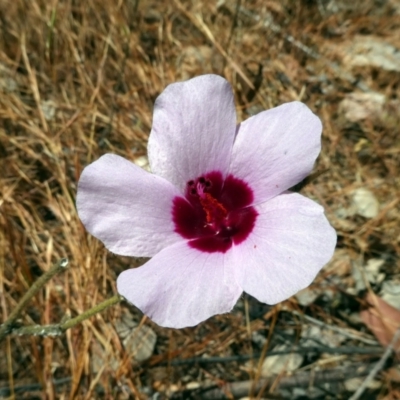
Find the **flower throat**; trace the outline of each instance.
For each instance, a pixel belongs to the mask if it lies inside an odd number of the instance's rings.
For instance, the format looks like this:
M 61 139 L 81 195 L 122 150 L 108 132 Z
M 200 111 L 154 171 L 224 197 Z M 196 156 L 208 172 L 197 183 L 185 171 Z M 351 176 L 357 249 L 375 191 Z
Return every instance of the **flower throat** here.
M 185 238 L 190 240 L 189 245 L 199 250 L 207 252 L 225 252 L 234 244 L 238 244 L 244 240 L 253 229 L 257 215 L 255 209 L 251 206 L 253 199 L 253 192 L 245 182 L 230 175 L 224 180 L 220 172 L 215 171 L 201 176 L 193 180 L 188 181 L 186 185 L 185 198 L 175 197 L 173 204 L 173 220 L 175 224 L 175 231 Z

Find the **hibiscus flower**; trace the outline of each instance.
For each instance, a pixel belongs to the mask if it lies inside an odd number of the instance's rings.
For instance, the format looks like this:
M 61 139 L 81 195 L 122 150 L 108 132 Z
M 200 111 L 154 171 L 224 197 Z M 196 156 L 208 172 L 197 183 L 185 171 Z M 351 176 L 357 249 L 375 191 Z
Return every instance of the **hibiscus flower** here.
M 155 102 L 153 124 L 148 143 L 148 154 L 152 175 L 121 156 L 106 154 L 85 168 L 78 183 L 77 204 L 78 214 L 87 230 L 103 242 L 110 251 L 119 255 L 152 258 L 141 267 L 122 272 L 117 281 L 118 292 L 161 326 L 179 328 L 193 326 L 216 314 L 229 312 L 244 291 L 268 305 L 283 301 L 309 285 L 333 253 L 336 242 L 336 233 L 327 220 L 322 207 L 306 197 L 287 190 L 301 181 L 311 172 L 321 147 L 321 122 L 304 103 L 293 102 L 262 112 L 237 125 L 233 94 L 230 84 L 218 75 L 203 75 L 187 81 L 169 85 Z

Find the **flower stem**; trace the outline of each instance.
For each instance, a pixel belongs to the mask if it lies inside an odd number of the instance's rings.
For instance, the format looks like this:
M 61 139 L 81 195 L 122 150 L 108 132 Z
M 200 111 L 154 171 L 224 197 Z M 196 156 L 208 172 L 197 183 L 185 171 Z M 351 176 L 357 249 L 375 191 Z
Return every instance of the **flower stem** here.
M 64 258 L 60 260 L 55 264 L 36 281 L 34 283 L 28 290 L 11 313 L 7 319 L 0 327 L 0 342 L 2 342 L 7 335 L 12 331 L 13 326 L 20 315 L 22 311 L 27 305 L 28 303 L 48 281 L 57 274 L 62 271 L 66 268 L 68 264 L 68 260 Z
M 73 318 L 61 323 L 48 325 L 34 325 L 23 327 L 16 329 L 11 332 L 14 335 L 22 336 L 22 335 L 45 336 L 58 336 L 63 334 L 67 330 L 71 328 L 96 314 L 103 311 L 108 308 L 122 301 L 123 299 L 120 295 L 115 295 L 81 314 Z
M 76 325 L 96 314 L 122 301 L 122 297 L 118 295 L 114 295 L 114 296 L 110 298 L 95 306 L 74 318 L 68 320 L 60 325 L 60 328 L 64 331 L 71 328 Z

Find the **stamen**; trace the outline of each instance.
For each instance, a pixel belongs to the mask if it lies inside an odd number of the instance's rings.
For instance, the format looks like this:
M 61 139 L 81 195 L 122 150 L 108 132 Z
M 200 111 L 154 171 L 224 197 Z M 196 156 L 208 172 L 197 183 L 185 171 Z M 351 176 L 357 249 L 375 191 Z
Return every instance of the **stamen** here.
M 211 180 L 206 179 L 202 176 L 195 180 L 188 181 L 189 189 L 189 194 L 193 196 L 197 196 L 201 206 L 205 214 L 205 227 L 211 227 L 217 236 L 225 226 L 226 220 L 228 213 L 227 209 L 215 198 L 208 191 L 212 184 Z
M 201 205 L 202 205 L 203 209 L 206 214 L 206 223 L 214 225 L 214 227 L 218 226 L 221 222 L 228 214 L 226 208 L 213 197 L 208 193 L 203 193 L 203 195 L 199 197 Z
M 197 193 L 200 197 L 200 198 L 204 197 L 204 185 L 199 182 L 197 184 Z

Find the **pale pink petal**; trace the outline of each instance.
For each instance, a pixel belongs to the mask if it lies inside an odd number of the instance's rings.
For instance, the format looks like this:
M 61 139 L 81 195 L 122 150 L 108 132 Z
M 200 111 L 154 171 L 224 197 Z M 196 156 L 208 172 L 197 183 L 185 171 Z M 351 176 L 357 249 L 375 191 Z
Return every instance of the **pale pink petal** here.
M 231 266 L 226 264 L 225 259 L 226 255 L 222 253 L 206 253 L 193 249 L 186 243 L 178 243 L 163 250 L 141 267 L 124 271 L 118 278 L 117 283 L 118 292 L 158 324 L 163 327 L 178 328 L 193 326 L 216 314 L 226 313 L 232 309 L 242 292 L 234 279 Z
M 234 145 L 230 173 L 248 183 L 254 191 L 254 204 L 261 203 L 279 194 L 303 180 L 312 170 L 321 147 L 321 133 L 322 127 L 321 122 L 317 116 L 311 112 L 307 106 L 299 102 L 291 102 L 258 114 L 241 123 Z
M 265 203 L 259 205 L 255 207 L 259 213 L 254 230 L 244 242 L 232 249 L 231 256 L 231 261 L 234 265 L 237 276 L 238 282 L 242 289 L 262 302 L 269 304 L 275 304 L 288 298 L 309 285 L 323 266 L 329 261 L 333 254 L 336 243 L 336 233 L 327 220 L 322 207 L 307 198 L 295 193 L 284 193 Z
M 169 182 L 143 170 L 127 160 L 117 155 L 106 154 L 83 170 L 78 184 L 77 201 L 77 208 L 79 216 L 88 231 L 103 242 L 110 251 L 120 255 L 151 257 L 165 247 L 181 240 L 181 236 L 174 232 L 174 225 L 171 217 L 172 213 L 173 199 L 180 192 Z
M 211 171 L 219 171 L 225 174 L 229 165 L 236 127 L 236 115 L 231 85 L 219 75 L 203 75 L 184 82 L 170 84 L 157 99 L 154 107 L 153 124 L 148 145 L 148 152 L 150 165 L 152 172 L 167 179 L 182 190 L 187 182 Z

